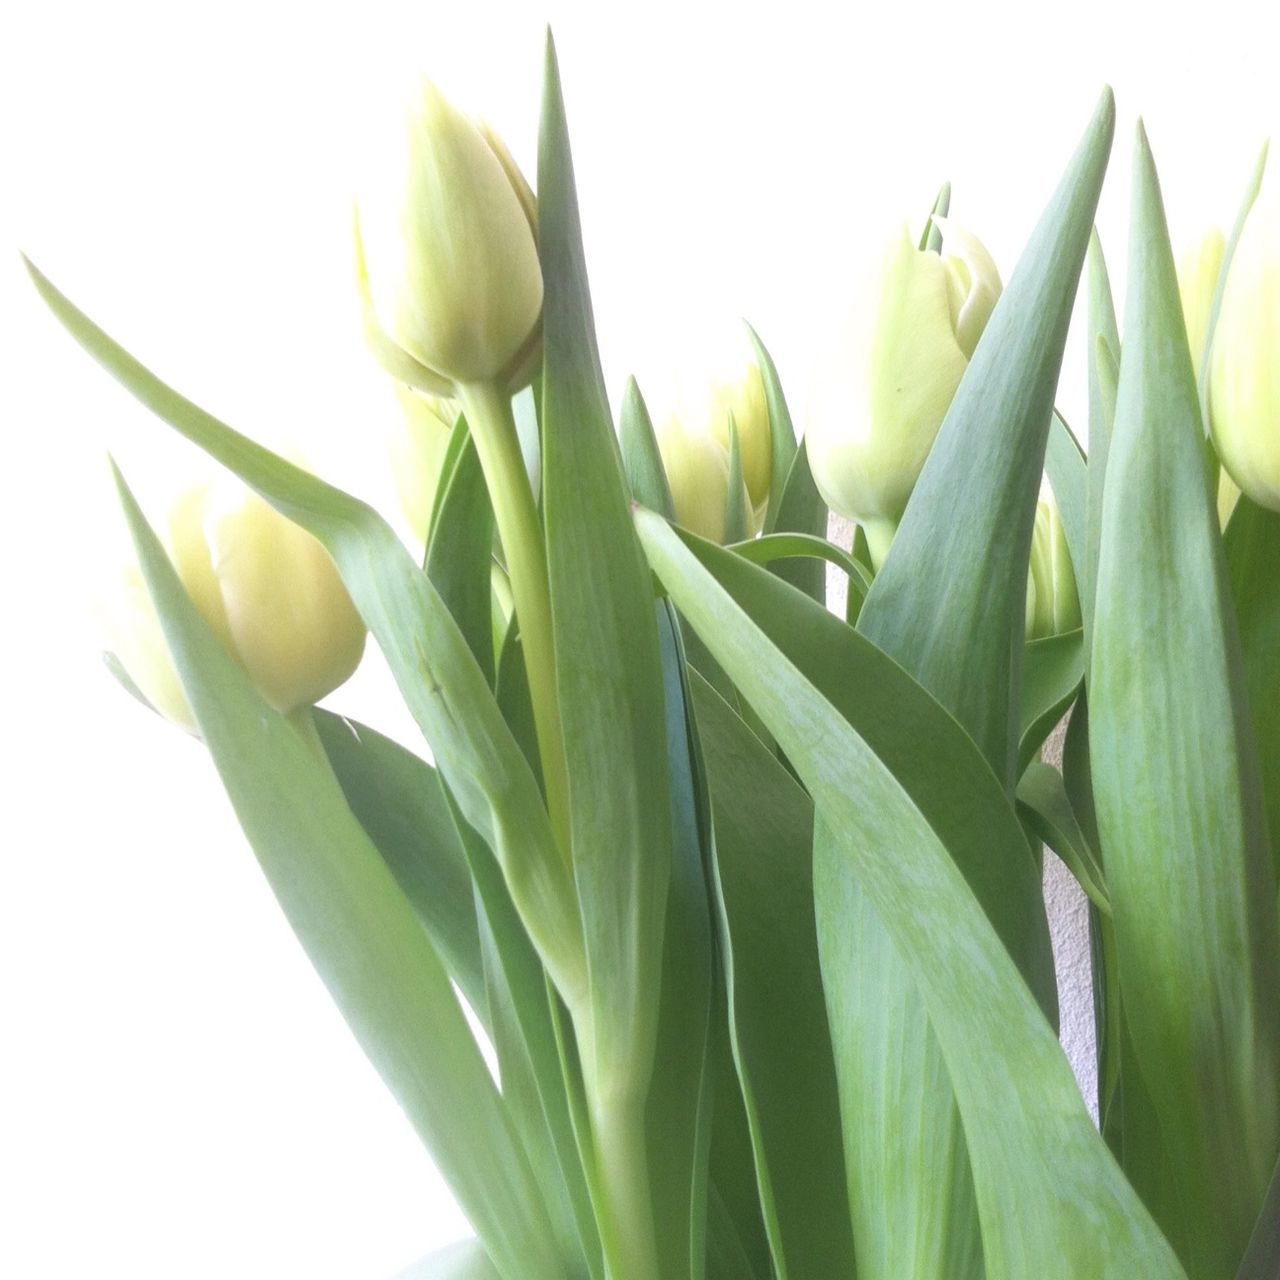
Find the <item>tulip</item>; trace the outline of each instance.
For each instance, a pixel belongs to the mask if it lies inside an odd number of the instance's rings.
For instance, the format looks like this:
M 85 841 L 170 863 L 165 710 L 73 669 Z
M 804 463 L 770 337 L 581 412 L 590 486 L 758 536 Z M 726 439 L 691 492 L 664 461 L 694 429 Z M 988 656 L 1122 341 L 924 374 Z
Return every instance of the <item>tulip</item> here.
M 735 344 L 715 353 L 699 384 L 687 389 L 681 416 L 691 427 L 702 426 L 728 451 L 730 443 L 730 421 L 736 426 L 741 454 L 743 474 L 753 512 L 758 523 L 768 502 L 772 477 L 773 450 L 770 421 L 763 379 L 753 351 L 742 334 Z
M 876 281 L 860 301 L 846 379 L 828 389 L 825 406 L 814 418 L 808 430 L 808 456 L 815 482 L 828 507 L 863 526 L 876 567 L 882 563 L 932 444 L 1001 290 L 1000 276 L 989 254 L 975 237 L 948 221 L 937 219 L 944 233 L 944 253 L 917 249 L 904 226 L 885 252 Z
M 1208 230 L 1199 241 L 1184 251 L 1177 262 L 1177 280 L 1194 369 L 1199 379 L 1214 295 L 1225 249 L 1224 239 L 1220 230 L 1215 227 Z
M 1210 358 L 1209 393 L 1210 422 L 1214 444 L 1226 472 L 1245 495 L 1261 506 L 1280 512 L 1280 194 L 1280 190 L 1259 201 L 1248 215 L 1228 271 Z
M 365 630 L 330 557 L 318 541 L 241 484 L 228 478 L 187 488 L 175 499 L 169 514 L 166 543 L 175 570 L 204 621 L 241 666 L 268 703 L 283 714 L 316 702 L 351 676 L 364 652 Z M 137 564 L 128 562 L 100 609 L 109 645 L 131 680 L 158 711 L 189 730 L 195 724 Z
M 496 383 L 513 389 L 528 379 L 539 347 L 543 286 L 536 239 L 536 209 L 530 189 L 499 139 L 461 114 L 425 79 L 391 135 L 391 154 L 386 163 L 375 164 L 357 202 L 357 255 L 367 334 L 375 354 L 396 378 L 435 395 L 447 395 L 454 384 Z
M 711 541 L 723 544 L 728 535 L 727 521 L 730 487 L 729 452 L 709 431 L 687 428 L 678 417 L 671 416 L 655 433 L 672 497 L 677 522 L 692 532 Z
M 1037 506 L 1029 564 L 1026 603 L 1026 639 L 1048 638 L 1081 627 L 1082 618 L 1075 576 L 1059 511 L 1051 492 L 1046 489 Z
M 396 389 L 402 412 L 398 423 L 393 427 L 390 450 L 397 495 L 410 530 L 418 541 L 425 544 L 428 534 L 442 467 L 458 412 L 457 407 L 451 400 L 418 392 L 403 384 L 397 384 Z

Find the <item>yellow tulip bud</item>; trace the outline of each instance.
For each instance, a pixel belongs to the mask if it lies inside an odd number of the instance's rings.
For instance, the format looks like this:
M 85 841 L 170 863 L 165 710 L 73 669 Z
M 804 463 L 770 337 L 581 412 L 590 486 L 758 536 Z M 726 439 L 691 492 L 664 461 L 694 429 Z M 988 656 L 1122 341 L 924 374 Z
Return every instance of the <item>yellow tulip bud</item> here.
M 447 394 L 450 385 L 498 381 L 510 388 L 529 376 L 539 346 L 543 286 L 536 240 L 536 212 L 531 191 L 504 147 L 487 128 L 476 125 L 451 106 L 433 85 L 425 80 L 388 141 L 387 155 L 370 163 L 371 173 L 357 202 L 357 253 L 368 335 L 375 354 L 398 379 L 435 394 Z
M 824 392 L 807 433 L 809 462 L 818 488 L 828 507 L 864 525 L 877 566 L 882 559 L 1002 286 L 994 263 L 975 237 L 944 221 L 944 254 L 918 250 L 904 226 L 886 250 L 877 279 L 860 299 L 844 369 Z
M 767 505 L 772 477 L 772 438 L 763 378 L 745 334 L 741 334 L 735 343 L 714 354 L 699 384 L 686 390 L 681 416 L 691 429 L 704 428 L 728 451 L 730 441 L 730 420 L 736 425 L 744 477 L 750 500 L 750 507 L 759 519 Z
M 1258 202 L 1249 214 L 1231 261 L 1214 337 L 1210 364 L 1209 400 L 1212 435 L 1222 464 L 1240 490 L 1257 504 L 1280 512 L 1280 194 L 1280 190 Z
M 185 489 L 172 504 L 165 541 L 174 567 L 204 621 L 243 668 L 269 704 L 284 713 L 317 701 L 352 675 L 363 653 L 366 631 L 329 556 L 320 543 L 241 484 L 229 477 Z M 138 566 L 129 562 L 100 609 L 109 645 L 134 683 L 156 709 L 187 729 L 195 725 Z
M 728 450 L 707 431 L 687 429 L 677 417 L 670 417 L 656 432 L 658 445 L 665 469 L 678 523 L 699 536 L 718 543 L 726 542 L 730 471 Z
M 395 387 L 403 412 L 392 430 L 390 451 L 397 494 L 410 530 L 420 543 L 426 541 L 444 459 L 458 413 L 457 407 L 452 400 L 417 392 L 402 383 Z
M 1029 564 L 1026 603 L 1026 637 L 1030 640 L 1061 634 L 1081 626 L 1081 614 L 1077 586 L 1059 510 L 1051 492 L 1046 489 L 1037 506 Z
M 1177 280 L 1194 369 L 1199 378 L 1212 305 L 1225 248 L 1222 232 L 1216 227 L 1208 230 L 1197 243 L 1186 249 L 1177 262 Z

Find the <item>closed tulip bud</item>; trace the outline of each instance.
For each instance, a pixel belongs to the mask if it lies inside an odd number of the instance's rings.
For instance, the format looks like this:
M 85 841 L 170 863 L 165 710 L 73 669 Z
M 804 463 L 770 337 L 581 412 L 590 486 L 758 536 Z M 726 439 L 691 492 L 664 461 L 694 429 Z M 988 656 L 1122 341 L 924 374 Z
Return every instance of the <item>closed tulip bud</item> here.
M 536 239 L 536 211 L 531 191 L 504 147 L 489 130 L 470 121 L 449 104 L 433 85 L 424 80 L 375 162 L 358 200 L 356 233 L 360 281 L 366 312 L 366 331 L 375 354 L 395 377 L 420 389 L 442 396 L 455 384 L 498 383 L 512 389 L 529 378 L 540 346 L 543 286 Z
M 723 544 L 726 540 L 730 477 L 729 450 L 707 431 L 686 428 L 678 418 L 671 417 L 655 432 L 673 501 L 677 522 L 688 530 L 708 540 Z
M 730 443 L 730 421 L 736 424 L 744 478 L 753 512 L 760 518 L 768 501 L 772 477 L 773 453 L 770 420 L 762 375 L 745 334 L 740 334 L 735 342 L 714 355 L 699 384 L 686 389 L 686 403 L 681 416 L 693 428 L 704 426 L 727 451 Z
M 1209 381 L 1210 419 L 1214 443 L 1225 470 L 1244 494 L 1263 507 L 1280 511 L 1280 190 L 1255 204 L 1247 219 L 1230 264 L 1212 347 Z
M 419 542 L 426 542 L 443 464 L 458 411 L 452 400 L 417 392 L 403 384 L 397 384 L 396 390 L 402 411 L 399 421 L 392 428 L 390 452 L 397 494 L 410 531 Z
M 1059 511 L 1050 491 L 1046 490 L 1037 506 L 1029 564 L 1026 601 L 1026 636 L 1028 640 L 1050 637 L 1081 627 L 1082 619 L 1075 576 Z
M 976 238 L 946 220 L 938 220 L 944 231 L 944 253 L 917 249 L 904 226 L 886 250 L 877 279 L 861 298 L 842 372 L 826 391 L 807 433 L 809 462 L 820 494 L 833 510 L 863 525 L 877 567 L 885 555 L 941 424 L 1002 288 L 994 261 Z
M 186 488 L 171 506 L 166 542 L 175 570 L 204 621 L 241 666 L 269 704 L 283 714 L 318 701 L 352 675 L 364 651 L 365 629 L 327 552 L 315 539 L 238 482 L 227 479 Z M 136 686 L 156 709 L 186 728 L 195 725 L 137 565 L 130 563 L 100 608 L 109 645 Z
M 1210 228 L 1197 243 L 1189 247 L 1180 257 L 1177 264 L 1177 279 L 1193 364 L 1198 379 L 1200 374 L 1213 299 L 1225 249 L 1224 239 L 1220 229 Z

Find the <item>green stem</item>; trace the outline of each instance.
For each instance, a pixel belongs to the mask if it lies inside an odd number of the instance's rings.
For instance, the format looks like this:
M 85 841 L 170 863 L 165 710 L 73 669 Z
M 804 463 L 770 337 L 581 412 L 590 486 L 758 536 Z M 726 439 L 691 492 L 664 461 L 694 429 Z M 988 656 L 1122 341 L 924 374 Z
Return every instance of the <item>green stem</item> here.
M 613 1098 L 594 1101 L 591 1107 L 595 1145 L 597 1188 L 601 1202 L 597 1204 L 606 1269 L 610 1280 L 661 1280 L 649 1183 L 643 1102 Z
M 860 522 L 872 560 L 872 566 L 878 574 L 888 554 L 898 526 L 897 521 L 886 518 L 871 518 Z
M 548 571 L 543 533 L 520 447 L 509 396 L 492 382 L 458 386 L 458 392 L 487 484 L 506 561 L 527 672 L 538 747 L 552 826 L 566 860 L 570 858 L 567 769 L 558 699 Z

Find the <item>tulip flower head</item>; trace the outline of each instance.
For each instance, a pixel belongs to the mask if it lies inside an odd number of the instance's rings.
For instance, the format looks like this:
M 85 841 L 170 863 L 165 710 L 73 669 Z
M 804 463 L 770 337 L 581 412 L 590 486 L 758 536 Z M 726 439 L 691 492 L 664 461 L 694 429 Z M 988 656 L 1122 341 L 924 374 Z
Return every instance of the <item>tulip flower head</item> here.
M 165 540 L 174 568 L 205 622 L 244 670 L 267 702 L 282 714 L 315 703 L 352 675 L 363 653 L 366 630 L 329 555 L 319 542 L 229 475 L 183 489 L 171 506 Z M 194 720 L 137 563 L 128 560 L 98 606 L 109 646 L 137 688 L 157 710 L 185 728 L 194 729 Z
M 729 450 L 709 431 L 686 427 L 678 417 L 672 415 L 655 431 L 678 523 L 701 537 L 722 544 L 726 541 L 728 530 L 727 519 L 730 489 Z
M 376 356 L 399 380 L 436 395 L 448 395 L 454 384 L 499 382 L 513 389 L 527 379 L 539 349 L 543 287 L 537 247 L 536 208 L 531 191 L 507 151 L 491 131 L 462 115 L 424 78 L 395 127 L 387 130 L 388 146 L 370 149 L 369 174 L 357 200 L 357 257 L 369 342 Z
M 1177 261 L 1177 281 L 1193 364 L 1197 378 L 1200 374 L 1212 305 L 1225 248 L 1223 233 L 1215 227 L 1209 229 L 1198 242 L 1186 249 Z
M 877 567 L 882 561 L 949 406 L 1002 288 L 999 274 L 989 254 L 975 237 L 947 220 L 936 219 L 944 234 L 943 254 L 917 248 L 904 225 L 888 245 L 873 283 L 860 297 L 841 371 L 827 388 L 807 433 L 809 462 L 820 493 L 831 509 L 864 526 Z
M 1213 440 L 1224 469 L 1243 493 L 1260 506 L 1280 511 L 1280 189 L 1260 198 L 1248 215 L 1229 268 L 1212 345 L 1209 378 L 1209 408 Z

